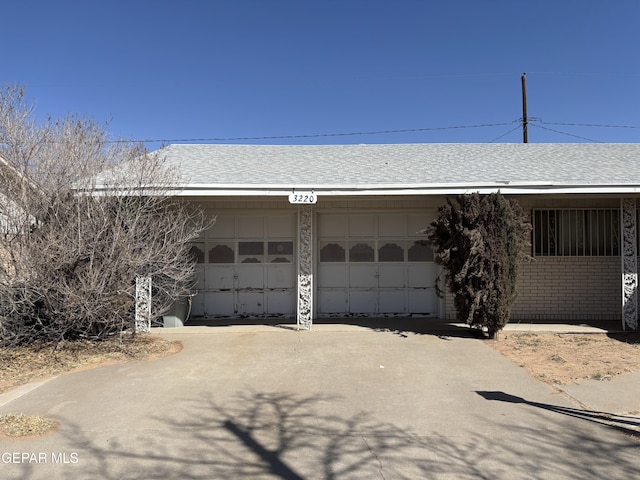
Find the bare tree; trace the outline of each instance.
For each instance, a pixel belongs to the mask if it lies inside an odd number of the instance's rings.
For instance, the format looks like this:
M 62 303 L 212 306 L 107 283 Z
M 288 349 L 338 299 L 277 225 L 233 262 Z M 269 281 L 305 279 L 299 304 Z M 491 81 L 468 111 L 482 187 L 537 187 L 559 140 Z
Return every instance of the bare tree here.
M 110 141 L 105 127 L 91 120 L 72 116 L 59 120 L 47 119 L 37 124 L 33 117 L 33 107 L 26 102 L 22 88 L 8 85 L 0 93 L 0 216 L 2 229 L 0 242 L 0 340 L 5 346 L 40 339 L 55 341 L 79 338 L 103 339 L 133 326 L 136 276 L 151 276 L 153 285 L 153 316 L 159 316 L 176 300 L 189 293 L 195 280 L 194 262 L 190 252 L 191 243 L 205 227 L 204 213 L 170 194 L 177 184 L 173 175 L 164 168 L 162 158 L 148 152 L 141 145 Z

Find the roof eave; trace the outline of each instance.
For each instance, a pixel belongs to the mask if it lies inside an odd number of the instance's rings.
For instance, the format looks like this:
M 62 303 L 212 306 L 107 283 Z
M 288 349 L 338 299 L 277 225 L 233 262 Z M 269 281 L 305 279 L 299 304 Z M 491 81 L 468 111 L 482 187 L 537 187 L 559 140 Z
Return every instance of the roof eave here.
M 312 191 L 320 196 L 388 196 L 425 195 L 453 195 L 477 192 L 483 194 L 495 193 L 499 191 L 504 194 L 525 194 L 529 195 L 570 194 L 640 194 L 640 185 L 632 184 L 615 185 L 611 184 L 573 185 L 569 184 L 565 185 L 527 182 L 517 183 L 499 183 L 471 184 L 392 185 L 357 185 L 349 186 L 327 185 L 322 187 L 305 185 L 188 185 L 171 190 L 177 196 L 193 197 L 197 196 L 228 197 L 286 196 L 296 191 Z

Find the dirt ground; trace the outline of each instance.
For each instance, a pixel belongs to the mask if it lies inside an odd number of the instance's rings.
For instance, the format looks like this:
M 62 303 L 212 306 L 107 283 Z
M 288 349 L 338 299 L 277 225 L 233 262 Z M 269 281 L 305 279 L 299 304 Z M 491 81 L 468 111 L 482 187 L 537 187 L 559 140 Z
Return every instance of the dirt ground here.
M 55 345 L 38 343 L 20 347 L 10 348 L 0 348 L 0 393 L 6 392 L 16 387 L 32 381 L 43 380 L 67 372 L 96 367 L 117 363 L 154 358 L 175 353 L 182 348 L 180 342 L 171 341 L 152 335 L 138 335 L 134 337 L 115 338 L 107 341 L 97 342 L 88 341 L 62 342 Z
M 126 336 L 101 342 L 82 341 L 70 342 L 61 342 L 55 345 L 38 343 L 20 347 L 0 349 L 0 394 L 29 382 L 46 379 L 63 373 L 129 361 L 144 360 L 172 354 L 181 350 L 182 346 L 180 342 L 170 341 L 156 336 L 138 335 L 134 337 Z M 0 438 L 22 438 L 35 437 L 50 434 L 57 428 L 58 424 L 55 420 L 35 415 L 16 414 L 0 416 Z
M 491 346 L 506 357 L 527 370 L 531 375 L 540 380 L 552 384 L 564 384 L 579 383 L 585 380 L 596 380 L 607 381 L 617 375 L 640 369 L 640 334 L 590 334 L 514 333 L 501 333 L 499 340 L 487 340 Z

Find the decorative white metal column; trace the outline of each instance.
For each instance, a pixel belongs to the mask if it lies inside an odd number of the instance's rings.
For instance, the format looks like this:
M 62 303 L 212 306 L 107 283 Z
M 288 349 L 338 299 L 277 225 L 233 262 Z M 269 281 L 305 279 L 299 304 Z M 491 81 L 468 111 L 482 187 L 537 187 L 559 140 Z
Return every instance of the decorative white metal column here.
M 297 326 L 310 331 L 312 326 L 313 304 L 313 234 L 312 230 L 313 224 L 313 205 L 298 205 L 298 232 L 297 277 Z
M 636 213 L 636 198 L 621 198 L 621 231 L 622 249 L 621 253 L 622 265 L 622 326 L 624 330 L 638 330 L 638 287 L 637 236 Z
M 136 277 L 135 310 L 135 332 L 149 332 L 151 325 L 152 290 L 152 286 L 151 277 Z

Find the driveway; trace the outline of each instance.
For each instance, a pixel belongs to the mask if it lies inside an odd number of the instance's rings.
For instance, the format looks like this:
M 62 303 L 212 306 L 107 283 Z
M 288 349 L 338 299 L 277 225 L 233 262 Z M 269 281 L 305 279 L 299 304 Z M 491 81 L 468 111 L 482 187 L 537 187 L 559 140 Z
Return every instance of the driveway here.
M 577 479 L 629 479 L 640 473 L 640 440 L 624 429 L 640 426 L 639 418 L 628 416 L 610 418 L 604 414 L 620 412 L 586 412 L 565 394 L 539 382 L 479 340 L 454 332 L 416 333 L 373 330 L 355 326 L 318 325 L 312 333 L 273 326 L 164 329 L 160 334 L 183 341 L 181 353 L 160 359 L 111 366 L 60 376 L 1 406 L 0 414 L 37 414 L 53 417 L 62 424 L 57 432 L 47 437 L 21 440 L 0 440 L 0 477 L 4 479 L 256 479 Z

